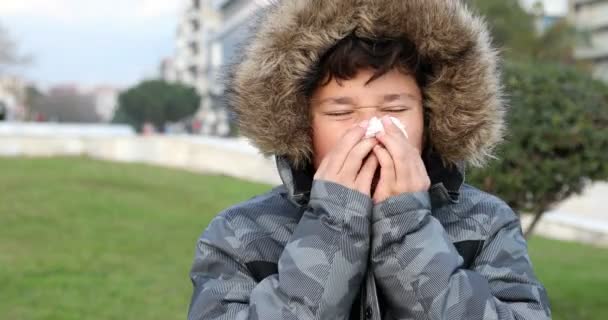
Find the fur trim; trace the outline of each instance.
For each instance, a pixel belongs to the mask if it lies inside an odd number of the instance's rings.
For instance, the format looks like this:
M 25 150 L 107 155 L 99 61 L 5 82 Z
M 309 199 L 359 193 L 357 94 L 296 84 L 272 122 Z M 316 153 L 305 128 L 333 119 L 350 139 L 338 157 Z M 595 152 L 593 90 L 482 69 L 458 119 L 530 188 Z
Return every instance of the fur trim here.
M 228 104 L 236 113 L 241 133 L 250 139 L 265 155 L 281 155 L 289 157 L 298 167 L 311 160 L 312 152 L 308 103 L 303 85 L 325 52 L 350 33 L 363 37 L 406 37 L 416 45 L 419 53 L 434 69 L 424 90 L 424 107 L 430 112 L 428 132 L 432 146 L 446 163 L 464 162 L 476 166 L 482 166 L 492 154 L 494 147 L 502 140 L 504 107 L 497 52 L 491 45 L 491 39 L 485 22 L 458 0 L 284 0 L 271 4 L 261 15 L 254 31 L 238 62 L 232 66 L 232 73 L 228 82 Z

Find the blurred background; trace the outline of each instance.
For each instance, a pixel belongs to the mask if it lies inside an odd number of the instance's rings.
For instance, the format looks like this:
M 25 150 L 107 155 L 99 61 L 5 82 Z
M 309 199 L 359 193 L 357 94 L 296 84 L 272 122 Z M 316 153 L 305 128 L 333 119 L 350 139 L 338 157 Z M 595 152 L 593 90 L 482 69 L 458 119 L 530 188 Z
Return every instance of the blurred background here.
M 213 216 L 226 207 L 266 191 L 280 182 L 271 159 L 265 158 L 238 133 L 233 117 L 223 101 L 222 68 L 232 61 L 257 10 L 269 4 L 267 0 L 52 0 L 1 0 L 0 5 L 0 319 L 185 319 L 191 292 L 188 274 L 197 238 Z M 509 132 L 496 160 L 485 169 L 469 169 L 467 182 L 502 197 L 520 214 L 536 273 L 549 291 L 555 319 L 607 319 L 608 309 L 605 293 L 608 288 L 608 159 L 608 0 L 467 0 L 468 4 L 485 16 L 504 59 L 502 71 L 509 102 Z

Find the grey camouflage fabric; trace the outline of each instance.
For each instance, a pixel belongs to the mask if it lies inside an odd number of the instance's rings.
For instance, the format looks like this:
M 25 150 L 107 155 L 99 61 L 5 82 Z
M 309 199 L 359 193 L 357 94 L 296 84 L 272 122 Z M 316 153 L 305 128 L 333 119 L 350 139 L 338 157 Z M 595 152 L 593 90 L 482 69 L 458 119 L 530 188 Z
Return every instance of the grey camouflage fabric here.
M 530 319 L 550 319 L 551 315 L 547 293 L 534 274 L 518 217 L 503 201 L 464 183 L 464 171 L 460 168 L 431 172 L 432 187 L 428 192 L 406 193 L 392 197 L 375 206 L 368 196 L 333 182 L 312 179 L 310 175 L 297 171 L 284 159 L 277 157 L 277 165 L 284 184 L 266 193 L 227 209 L 215 217 L 199 239 L 190 275 L 194 288 L 188 318 L 195 319 Z M 466 262 L 459 253 L 472 249 L 474 259 Z

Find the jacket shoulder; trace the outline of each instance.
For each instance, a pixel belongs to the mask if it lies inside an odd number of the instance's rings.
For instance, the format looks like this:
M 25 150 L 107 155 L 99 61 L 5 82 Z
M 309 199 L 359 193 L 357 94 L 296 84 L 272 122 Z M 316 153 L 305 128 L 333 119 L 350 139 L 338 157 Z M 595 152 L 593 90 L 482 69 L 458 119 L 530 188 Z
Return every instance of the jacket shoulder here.
M 503 200 L 497 196 L 481 190 L 468 184 L 464 184 L 461 188 L 461 193 L 457 213 L 461 217 L 471 217 L 478 221 L 483 227 L 488 235 L 493 234 L 507 224 L 515 223 L 519 223 L 519 217 L 509 205 Z
M 276 187 L 270 191 L 224 209 L 213 218 L 199 239 L 199 244 L 202 242 L 237 256 L 244 263 L 251 260 L 265 259 L 264 255 L 269 255 L 273 257 L 282 251 L 282 247 L 276 245 L 287 241 L 299 219 L 299 210 L 288 201 L 282 187 Z

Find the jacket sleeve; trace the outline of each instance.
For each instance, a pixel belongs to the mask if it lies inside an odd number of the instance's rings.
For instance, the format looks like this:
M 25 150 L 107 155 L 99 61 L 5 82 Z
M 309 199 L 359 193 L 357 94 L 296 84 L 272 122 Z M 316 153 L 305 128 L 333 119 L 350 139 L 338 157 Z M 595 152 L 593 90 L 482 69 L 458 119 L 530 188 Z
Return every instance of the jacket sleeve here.
M 274 274 L 257 283 L 245 265 L 246 245 L 239 236 L 251 230 L 241 230 L 220 214 L 215 218 L 199 240 L 193 265 L 190 274 L 194 289 L 189 311 L 189 320 L 200 319 L 343 319 L 347 317 L 366 271 L 369 251 L 371 210 L 373 205 L 371 198 L 359 192 L 329 181 L 314 180 L 309 205 L 301 218 L 278 260 L 278 274 Z
M 462 268 L 463 260 L 452 243 L 440 222 L 430 214 L 430 200 L 427 192 L 398 194 L 373 207 L 372 224 L 372 268 L 390 313 L 396 318 L 453 319 L 551 319 L 551 314 L 547 295 L 544 288 L 535 277 L 527 251 L 527 245 L 522 233 L 518 217 L 504 202 L 490 204 L 487 209 L 492 210 L 489 236 L 469 271 Z M 411 310 L 417 301 L 423 310 Z

